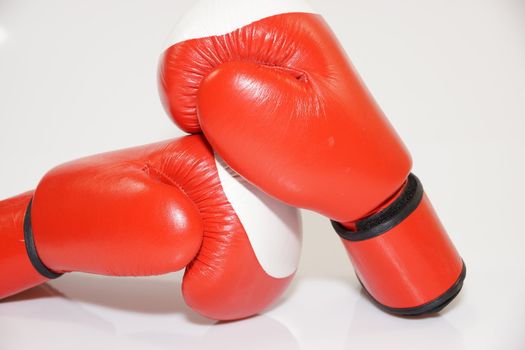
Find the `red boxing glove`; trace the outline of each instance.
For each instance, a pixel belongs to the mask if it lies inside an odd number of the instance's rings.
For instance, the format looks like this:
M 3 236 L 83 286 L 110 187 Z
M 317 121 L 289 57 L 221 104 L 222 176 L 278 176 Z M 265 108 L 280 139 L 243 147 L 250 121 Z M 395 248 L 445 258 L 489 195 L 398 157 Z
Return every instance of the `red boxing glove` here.
M 411 162 L 410 156 L 396 133 L 363 85 L 335 37 L 321 16 L 315 14 L 300 0 L 263 0 L 254 2 L 228 1 L 217 2 L 208 0 L 199 3 L 182 21 L 161 60 L 160 83 L 164 105 L 175 122 L 189 133 L 203 132 L 216 152 L 238 173 L 270 195 L 294 206 L 315 210 L 331 218 L 336 231 L 340 234 L 362 284 L 380 306 L 393 313 L 412 315 L 439 311 L 459 293 L 465 276 L 465 266 L 438 219 L 417 178 L 410 174 Z
M 71 271 L 120 276 L 138 276 L 162 274 L 186 268 L 182 288 L 184 297 L 189 306 L 207 317 L 224 320 L 244 318 L 260 312 L 281 295 L 295 273 L 300 247 L 300 223 L 296 210 L 275 201 L 248 184 L 216 159 L 208 144 L 198 135 L 94 156 L 67 163 L 52 170 L 42 179 L 36 190 L 0 202 L 0 299 Z

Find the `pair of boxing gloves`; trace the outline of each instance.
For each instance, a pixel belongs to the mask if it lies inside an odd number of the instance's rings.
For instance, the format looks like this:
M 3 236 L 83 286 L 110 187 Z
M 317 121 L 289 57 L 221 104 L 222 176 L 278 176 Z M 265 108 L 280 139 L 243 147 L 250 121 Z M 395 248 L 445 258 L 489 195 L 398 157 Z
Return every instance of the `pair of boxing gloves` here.
M 187 305 L 209 318 L 224 320 L 244 318 L 262 311 L 284 291 L 294 275 L 299 256 L 301 236 L 297 211 L 290 206 L 314 210 L 330 218 L 349 255 L 361 284 L 379 306 L 395 314 L 412 315 L 435 312 L 447 305 L 461 289 L 465 274 L 465 265 L 441 225 L 418 179 L 410 173 L 411 159 L 405 147 L 359 79 L 341 47 L 322 18 L 300 0 L 254 2 L 205 0 L 196 4 L 181 21 L 161 59 L 159 71 L 160 90 L 164 106 L 177 125 L 194 136 L 85 158 L 57 167 L 46 174 L 34 191 L 0 202 L 0 299 L 74 270 L 114 276 L 136 276 L 161 274 L 186 268 L 182 288 Z

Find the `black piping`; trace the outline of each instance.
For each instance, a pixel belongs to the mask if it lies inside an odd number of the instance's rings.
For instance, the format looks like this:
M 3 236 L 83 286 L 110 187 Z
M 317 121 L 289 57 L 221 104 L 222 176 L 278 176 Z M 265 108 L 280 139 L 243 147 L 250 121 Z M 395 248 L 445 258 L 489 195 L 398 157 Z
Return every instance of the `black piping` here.
M 372 238 L 380 235 L 390 230 L 409 216 L 419 205 L 422 199 L 424 193 L 422 184 L 415 175 L 411 174 L 408 176 L 407 183 L 402 194 L 397 197 L 389 206 L 377 213 L 356 222 L 356 231 L 352 231 L 344 227 L 341 223 L 331 220 L 332 225 L 336 232 L 343 238 L 350 241 L 360 241 Z
M 32 198 L 29 202 L 25 215 L 24 220 L 24 237 L 26 250 L 29 258 L 34 268 L 38 272 L 43 276 L 49 279 L 55 279 L 63 275 L 52 271 L 44 265 L 38 255 L 34 239 L 32 227 L 31 220 Z

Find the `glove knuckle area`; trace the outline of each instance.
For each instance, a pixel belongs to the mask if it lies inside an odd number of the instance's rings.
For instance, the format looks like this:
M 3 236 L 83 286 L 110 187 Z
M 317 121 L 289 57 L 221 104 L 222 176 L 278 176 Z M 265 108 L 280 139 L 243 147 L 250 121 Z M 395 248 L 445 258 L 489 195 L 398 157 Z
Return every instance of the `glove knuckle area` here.
M 166 50 L 162 59 L 159 74 L 163 102 L 169 114 L 180 127 L 189 132 L 200 132 L 197 107 L 197 94 L 203 80 L 211 73 L 226 63 L 230 62 L 240 65 L 248 63 L 267 68 L 274 77 L 284 77 L 289 80 L 300 80 L 305 81 L 309 71 L 328 75 L 329 65 L 325 64 L 326 56 L 317 45 L 322 42 L 315 33 L 327 34 L 323 20 L 317 15 L 303 13 L 278 15 L 265 18 L 227 34 L 183 41 L 172 46 Z
M 178 270 L 185 267 L 194 257 L 200 246 L 202 234 L 202 227 L 199 214 L 191 201 L 177 188 L 169 187 L 147 181 L 142 173 L 125 175 L 125 189 L 119 191 L 108 182 L 108 191 L 101 192 L 69 187 L 68 191 L 57 197 L 45 187 L 37 190 L 34 202 L 33 223 L 36 243 L 43 261 L 55 270 L 62 271 L 81 271 L 101 274 L 120 275 L 139 275 L 160 274 Z M 97 259 L 85 259 L 86 254 L 78 254 L 83 252 Z
M 224 216 L 224 220 L 211 219 L 205 220 L 203 243 L 199 253 L 196 258 L 188 267 L 184 276 L 182 289 L 185 301 L 191 308 L 205 316 L 213 319 L 224 320 L 242 319 L 259 313 L 280 296 L 291 280 L 292 275 L 282 278 L 275 278 L 267 274 L 260 265 L 243 228 L 236 215 L 233 211 L 230 216 Z
M 168 188 L 175 188 L 180 190 L 198 212 L 202 230 L 202 242 L 193 260 L 187 267 L 183 284 L 183 293 L 188 305 L 207 317 L 224 320 L 242 318 L 253 315 L 266 307 L 280 295 L 291 279 L 291 273 L 284 278 L 273 278 L 266 273 L 259 263 L 249 239 L 237 214 L 224 191 L 223 185 L 212 150 L 201 135 L 193 135 L 179 139 L 164 146 L 155 162 L 149 164 L 146 170 L 149 176 Z
M 32 221 L 36 244 L 42 261 L 50 268 L 57 271 L 83 271 L 101 274 L 122 275 L 145 275 L 166 273 L 184 268 L 193 258 L 201 245 L 202 235 L 202 225 L 199 212 L 193 203 L 179 187 L 167 185 L 150 175 L 147 164 L 156 164 L 167 143 L 132 148 L 132 157 L 127 150 L 114 153 L 110 162 L 106 162 L 106 156 L 95 157 L 88 161 L 80 160 L 56 168 L 46 175 L 37 188 L 33 203 Z M 86 254 L 98 258 L 85 259 Z
M 291 279 L 291 274 L 283 278 L 275 278 L 267 274 L 260 264 L 238 215 L 225 192 L 212 151 L 201 136 L 195 135 L 183 138 L 177 143 L 170 144 L 165 150 L 166 156 L 156 165 L 162 173 L 166 175 L 163 181 L 182 189 L 198 211 L 203 233 L 200 249 L 186 270 L 183 283 L 183 294 L 188 305 L 200 313 L 210 318 L 223 320 L 244 318 L 255 314 L 266 307 L 281 294 Z M 179 147 L 184 148 L 187 152 L 178 152 Z

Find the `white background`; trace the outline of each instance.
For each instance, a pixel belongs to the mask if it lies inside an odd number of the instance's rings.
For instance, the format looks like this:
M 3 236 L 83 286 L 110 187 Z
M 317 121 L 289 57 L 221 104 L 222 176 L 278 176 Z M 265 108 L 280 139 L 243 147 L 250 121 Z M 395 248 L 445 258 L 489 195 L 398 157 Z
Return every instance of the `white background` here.
M 0 303 L 0 349 L 86 349 L 97 348 L 141 349 L 245 348 L 264 349 L 371 349 L 525 349 L 525 237 L 524 227 L 525 169 L 525 1 L 515 0 L 408 1 L 377 0 L 311 1 L 331 25 L 372 92 L 412 152 L 415 170 L 469 268 L 463 292 L 440 316 L 421 319 L 403 319 L 380 312 L 362 295 L 341 244 L 324 217 L 304 211 L 304 251 L 298 276 L 288 294 L 264 315 L 240 322 L 215 325 L 185 307 L 180 294 L 179 274 L 150 278 L 106 278 L 73 273 Z M 191 1 L 134 1 L 0 0 L 0 199 L 33 188 L 45 171 L 61 162 L 99 152 L 165 139 L 181 135 L 162 110 L 157 94 L 156 64 L 164 39 Z

